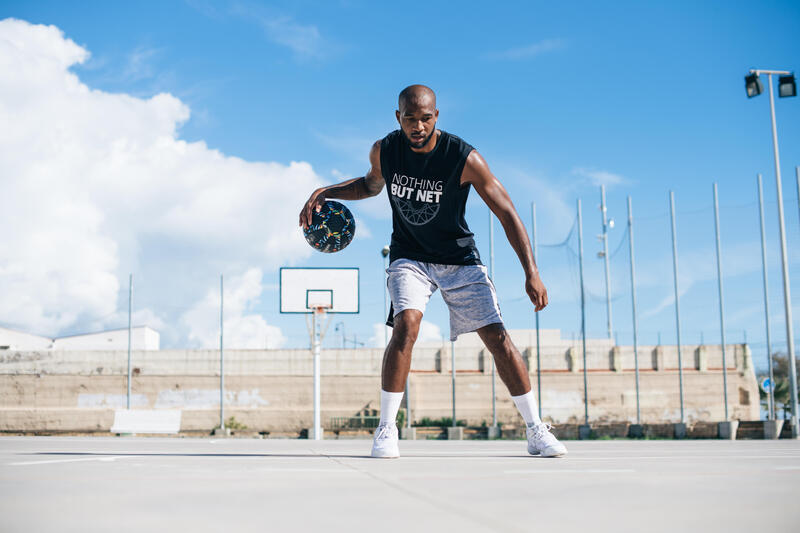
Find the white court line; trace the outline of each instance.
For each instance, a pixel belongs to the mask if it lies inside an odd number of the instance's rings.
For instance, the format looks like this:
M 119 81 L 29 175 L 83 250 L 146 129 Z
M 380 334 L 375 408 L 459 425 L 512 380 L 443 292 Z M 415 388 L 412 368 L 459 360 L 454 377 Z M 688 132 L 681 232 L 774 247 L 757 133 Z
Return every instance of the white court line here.
M 595 456 L 590 453 L 583 452 L 583 456 L 577 457 L 571 453 L 568 457 L 569 460 L 587 461 L 602 460 L 616 461 L 621 460 L 637 460 L 641 459 L 652 460 L 664 460 L 679 461 L 689 459 L 699 459 L 706 460 L 710 459 L 725 460 L 768 459 L 800 459 L 800 455 L 729 455 L 725 456 L 713 455 L 685 455 L 679 454 L 663 456 L 638 456 L 634 455 L 622 456 Z M 524 452 L 501 454 L 494 453 L 490 450 L 467 452 L 419 452 L 401 453 L 401 457 L 419 459 L 431 459 L 435 456 L 436 460 L 449 459 L 460 459 L 465 456 L 470 456 L 475 459 L 511 459 L 527 456 Z
M 349 469 L 341 469 L 337 470 L 327 469 L 299 468 L 258 468 L 257 472 L 276 472 L 280 473 L 284 472 L 291 473 L 303 472 L 322 473 L 330 473 L 339 474 L 343 473 L 362 474 L 362 472 Z
M 526 469 L 524 470 L 505 470 L 504 474 L 542 474 L 575 473 L 630 473 L 637 472 L 633 469 L 551 469 Z
M 680 460 L 685 459 L 718 459 L 722 460 L 727 459 L 799 459 L 800 455 L 763 455 L 759 456 L 753 455 L 728 455 L 724 456 L 716 455 L 693 455 L 693 456 L 678 454 L 666 456 L 614 456 L 610 457 L 594 456 L 587 454 L 586 456 L 580 457 L 570 456 L 570 460 L 613 460 L 658 459 Z
M 68 463 L 73 462 L 97 461 L 110 462 L 122 458 L 126 456 L 111 456 L 105 457 L 76 458 L 68 459 L 61 459 L 38 461 L 32 461 L 12 463 L 7 463 L 6 466 L 20 466 L 44 464 Z

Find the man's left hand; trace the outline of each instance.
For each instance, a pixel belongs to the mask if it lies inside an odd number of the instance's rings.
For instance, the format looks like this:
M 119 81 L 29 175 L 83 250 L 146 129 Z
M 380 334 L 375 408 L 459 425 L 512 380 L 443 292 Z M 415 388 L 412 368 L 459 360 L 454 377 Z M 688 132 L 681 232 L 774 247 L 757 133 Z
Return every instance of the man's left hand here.
M 533 275 L 526 278 L 525 289 L 532 303 L 534 304 L 536 313 L 548 305 L 548 298 L 547 291 L 541 279 L 538 275 Z

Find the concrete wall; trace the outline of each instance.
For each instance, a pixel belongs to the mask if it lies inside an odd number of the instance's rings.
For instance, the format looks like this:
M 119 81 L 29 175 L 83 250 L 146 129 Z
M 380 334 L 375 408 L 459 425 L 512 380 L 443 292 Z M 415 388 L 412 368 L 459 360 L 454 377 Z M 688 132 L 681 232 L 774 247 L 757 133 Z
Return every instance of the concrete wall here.
M 18 352 L 0 352 L 0 430 L 78 431 L 107 430 L 113 421 L 113 409 L 125 406 L 127 353 L 123 351 L 64 352 L 44 351 Z M 312 424 L 312 360 L 309 350 L 227 350 L 225 355 L 226 413 L 252 429 L 290 433 Z M 212 350 L 164 350 L 133 352 L 133 408 L 177 408 L 183 411 L 182 430 L 209 430 L 218 423 L 219 353 Z M 322 421 L 327 426 L 331 418 L 379 409 L 381 349 L 344 349 L 322 351 Z M 587 359 L 590 422 L 634 421 L 636 413 L 634 358 L 631 346 L 615 347 L 607 341 L 590 343 Z M 584 421 L 582 353 L 568 341 L 541 349 L 543 415 L 555 423 Z M 686 417 L 688 421 L 718 421 L 724 418 L 721 346 L 682 346 L 682 360 Z M 679 421 L 679 382 L 677 349 L 673 346 L 647 346 L 639 349 L 641 421 L 645 422 Z M 413 418 L 451 416 L 451 357 L 449 344 L 416 348 L 409 382 Z M 456 348 L 456 391 L 457 417 L 474 426 L 491 419 L 491 357 L 483 348 L 465 343 Z M 733 419 L 758 420 L 758 390 L 747 345 L 726 346 L 729 410 Z M 521 421 L 505 388 L 498 378 L 498 417 L 504 424 L 517 424 Z M 531 382 L 536 389 L 536 347 L 519 346 L 529 365 Z

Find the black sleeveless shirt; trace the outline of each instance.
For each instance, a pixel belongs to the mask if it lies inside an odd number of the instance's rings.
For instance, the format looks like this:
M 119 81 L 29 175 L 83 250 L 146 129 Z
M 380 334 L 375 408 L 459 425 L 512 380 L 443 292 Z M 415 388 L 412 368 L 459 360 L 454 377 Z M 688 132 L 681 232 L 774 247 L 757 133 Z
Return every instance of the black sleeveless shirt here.
M 382 139 L 380 155 L 382 172 L 393 213 L 393 230 L 390 249 L 390 261 L 403 258 L 432 263 L 454 265 L 470 265 L 481 264 L 478 251 L 465 219 L 465 208 L 471 185 L 461 186 L 460 181 L 467 157 L 474 148 L 458 137 L 442 131 L 434 149 L 427 153 L 415 153 L 401 130 L 396 130 Z

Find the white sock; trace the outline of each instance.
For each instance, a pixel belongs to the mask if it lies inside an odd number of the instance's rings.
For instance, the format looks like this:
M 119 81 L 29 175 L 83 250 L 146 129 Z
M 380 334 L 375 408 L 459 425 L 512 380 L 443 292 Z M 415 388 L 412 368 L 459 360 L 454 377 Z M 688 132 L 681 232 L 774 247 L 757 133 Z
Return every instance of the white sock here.
M 532 390 L 527 393 L 519 396 L 512 396 L 512 398 L 524 420 L 527 426 L 534 424 L 540 424 L 541 420 L 538 414 L 537 403 Z
M 403 392 L 388 392 L 381 389 L 381 400 L 380 423 L 382 425 L 392 425 L 396 424 L 396 419 L 404 394 Z

